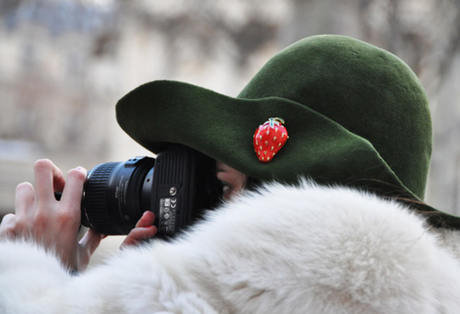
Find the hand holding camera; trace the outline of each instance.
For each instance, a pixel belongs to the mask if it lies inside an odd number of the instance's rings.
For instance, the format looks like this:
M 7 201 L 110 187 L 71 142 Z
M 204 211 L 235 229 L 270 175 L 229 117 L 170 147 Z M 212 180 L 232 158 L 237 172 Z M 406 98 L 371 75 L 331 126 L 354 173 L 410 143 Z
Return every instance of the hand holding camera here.
M 138 244 L 150 237 L 170 237 L 186 227 L 199 217 L 203 209 L 214 207 L 221 197 L 221 190 L 216 182 L 214 164 L 211 159 L 188 148 L 176 145 L 159 154 L 156 160 L 148 157 L 133 158 L 123 163 L 105 163 L 96 167 L 87 174 L 86 170 L 80 167 L 69 171 L 66 181 L 61 171 L 49 160 L 38 160 L 34 166 L 35 180 L 35 188 L 29 183 L 22 183 L 17 187 L 16 198 L 16 214 L 6 215 L 0 226 L 0 237 L 31 240 L 56 253 L 70 270 L 83 270 L 87 267 L 90 257 L 99 245 L 103 235 L 121 234 L 128 235 L 124 241 L 122 247 Z M 79 242 L 78 240 L 80 225 L 91 227 Z
M 73 271 L 81 271 L 86 268 L 92 255 L 100 243 L 102 236 L 97 232 L 90 228 L 78 242 L 78 235 L 81 223 L 81 202 L 83 187 L 87 179 L 86 170 L 80 167 L 69 171 L 66 182 L 62 171 L 49 160 L 38 160 L 34 165 L 35 187 L 28 183 L 19 184 L 16 191 L 16 214 L 7 214 L 0 225 L 0 238 L 11 238 L 19 240 L 23 239 L 35 242 L 46 249 L 55 252 L 60 258 L 64 266 Z M 155 236 L 157 229 L 153 225 L 155 217 L 152 212 L 146 212 L 140 219 L 123 242 L 122 247 L 138 244 L 145 239 Z M 55 197 L 56 192 L 63 193 L 58 201 Z
M 20 240 L 24 239 L 35 242 L 48 250 L 53 251 L 59 256 L 63 264 L 71 270 L 82 270 L 86 268 L 91 255 L 100 243 L 101 235 L 93 230 L 89 230 L 82 239 L 78 242 L 78 234 L 80 226 L 80 202 L 84 183 L 86 179 L 86 170 L 80 167 L 69 171 L 66 181 L 61 171 L 49 160 L 38 160 L 34 165 L 35 187 L 28 183 L 19 184 L 16 191 L 16 215 L 10 214 L 5 216 L 0 226 L 0 238 L 7 237 Z M 55 191 L 63 193 L 60 201 L 56 200 L 54 195 Z

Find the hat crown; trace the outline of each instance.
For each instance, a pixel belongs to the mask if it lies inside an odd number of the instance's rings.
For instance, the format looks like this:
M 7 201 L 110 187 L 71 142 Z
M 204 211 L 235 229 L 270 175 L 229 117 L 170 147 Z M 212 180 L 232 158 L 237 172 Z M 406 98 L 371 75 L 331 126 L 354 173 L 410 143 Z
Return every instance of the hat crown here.
M 309 108 L 334 121 L 352 133 L 369 141 L 388 166 L 411 192 L 423 200 L 432 148 L 432 130 L 428 99 L 419 79 L 403 61 L 389 52 L 358 40 L 342 36 L 324 35 L 311 37 L 301 40 L 278 53 L 263 67 L 238 96 L 241 99 L 257 99 L 269 97 L 278 97 L 291 100 Z M 296 136 L 292 132 L 293 126 L 286 122 L 291 132 L 291 138 Z M 310 121 L 303 121 L 307 127 Z

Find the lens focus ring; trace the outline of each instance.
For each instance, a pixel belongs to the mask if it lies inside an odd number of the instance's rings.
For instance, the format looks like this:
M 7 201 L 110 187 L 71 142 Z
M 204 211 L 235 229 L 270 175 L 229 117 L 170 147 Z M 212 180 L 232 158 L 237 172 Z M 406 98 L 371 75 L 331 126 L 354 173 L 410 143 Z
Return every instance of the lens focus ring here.
M 91 227 L 99 232 L 103 234 L 114 234 L 113 226 L 113 222 L 107 210 L 107 197 L 106 197 L 108 181 L 114 170 L 121 162 L 111 162 L 102 164 L 92 170 L 86 183 L 83 207 L 87 220 L 91 222 Z M 91 208 L 91 211 L 86 211 L 86 208 Z M 97 228 L 93 227 L 97 226 Z

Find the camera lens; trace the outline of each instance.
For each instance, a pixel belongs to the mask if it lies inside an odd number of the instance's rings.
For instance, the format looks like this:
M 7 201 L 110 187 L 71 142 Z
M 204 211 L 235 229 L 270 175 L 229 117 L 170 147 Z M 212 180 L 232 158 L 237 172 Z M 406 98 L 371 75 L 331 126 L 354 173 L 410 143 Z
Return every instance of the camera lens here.
M 84 188 L 82 203 L 82 224 L 93 229 L 102 234 L 108 235 L 127 234 L 135 225 L 145 211 L 150 209 L 150 198 L 155 159 L 147 157 L 134 158 L 124 162 L 112 162 L 101 164 L 90 171 Z
M 170 145 L 160 152 L 155 159 L 147 157 L 136 157 L 124 162 L 110 162 L 99 165 L 89 172 L 83 191 L 81 211 L 82 215 L 82 224 L 104 235 L 126 235 L 133 229 L 145 211 L 150 210 L 156 215 L 154 224 L 158 230 L 156 237 L 168 239 L 174 236 L 201 218 L 205 210 L 214 208 L 221 201 L 222 189 L 215 175 L 215 160 L 186 146 L 176 144 Z

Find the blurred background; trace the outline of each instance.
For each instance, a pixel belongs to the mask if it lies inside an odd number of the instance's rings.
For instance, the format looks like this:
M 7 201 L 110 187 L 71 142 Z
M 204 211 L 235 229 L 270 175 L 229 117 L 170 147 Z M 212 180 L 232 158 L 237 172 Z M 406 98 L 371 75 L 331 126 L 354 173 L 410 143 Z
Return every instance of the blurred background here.
M 303 37 L 327 33 L 348 35 L 363 40 L 390 51 L 402 58 L 419 76 L 429 95 L 434 123 L 434 150 L 426 201 L 435 207 L 453 213 L 460 214 L 460 154 L 459 150 L 460 116 L 460 0 L 176 0 L 0 0 L 0 215 L 14 211 L 14 191 L 17 184 L 24 181 L 33 181 L 32 163 L 39 158 L 50 158 L 66 173 L 71 167 L 82 166 L 89 169 L 102 162 L 125 160 L 135 155 L 150 155 L 121 131 L 116 122 L 114 108 L 116 101 L 132 89 L 145 82 L 160 79 L 180 80 L 205 87 L 234 97 L 268 59 L 281 49 Z

